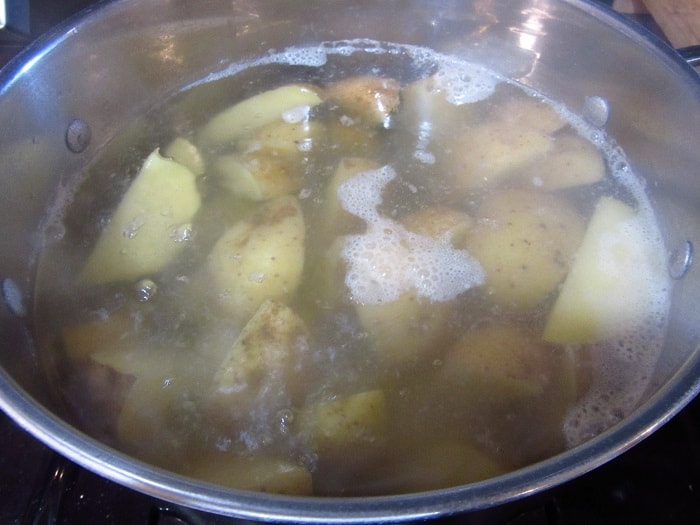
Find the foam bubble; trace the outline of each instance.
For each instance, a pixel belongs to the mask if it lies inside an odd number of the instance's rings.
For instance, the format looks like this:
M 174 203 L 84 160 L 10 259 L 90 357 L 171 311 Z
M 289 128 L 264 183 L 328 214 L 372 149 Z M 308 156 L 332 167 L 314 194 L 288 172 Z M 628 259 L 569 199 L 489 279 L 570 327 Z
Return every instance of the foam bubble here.
M 364 234 L 348 236 L 342 254 L 348 266 L 345 282 L 354 301 L 363 304 L 379 304 L 398 300 L 400 296 L 410 291 L 415 291 L 417 295 L 435 301 L 448 301 L 469 289 L 484 284 L 485 274 L 478 261 L 465 251 L 453 249 L 448 236 L 438 239 L 410 232 L 399 223 L 380 214 L 376 208 L 382 203 L 382 189 L 397 176 L 395 170 L 388 165 L 378 169 L 360 173 L 341 184 L 338 190 L 338 197 L 344 209 L 367 222 L 367 230 Z

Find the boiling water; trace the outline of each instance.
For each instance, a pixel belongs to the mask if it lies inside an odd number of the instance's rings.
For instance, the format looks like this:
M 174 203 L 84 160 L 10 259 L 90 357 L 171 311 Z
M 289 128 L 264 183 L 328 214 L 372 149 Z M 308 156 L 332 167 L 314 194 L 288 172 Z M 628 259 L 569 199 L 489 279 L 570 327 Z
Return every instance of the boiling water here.
M 357 40 L 287 51 L 229 68 L 191 86 L 123 131 L 95 160 L 79 183 L 58 200 L 48 220 L 36 288 L 36 334 L 45 368 L 77 425 L 110 444 L 168 469 L 236 487 L 303 494 L 336 495 L 385 494 L 437 488 L 488 478 L 545 458 L 587 440 L 624 418 L 642 400 L 663 342 L 670 288 L 665 272 L 651 272 L 644 284 L 649 301 L 642 319 L 609 339 L 589 343 L 549 344 L 540 337 L 564 278 L 532 305 L 503 299 L 489 287 L 489 263 L 470 252 L 475 232 L 497 223 L 483 204 L 524 195 L 554 200 L 586 223 L 601 196 L 612 196 L 636 210 L 629 234 L 643 237 L 655 257 L 663 258 L 664 248 L 649 201 L 622 153 L 605 134 L 565 108 L 487 70 L 425 49 Z M 199 132 L 213 115 L 232 104 L 272 88 L 297 82 L 320 88 L 357 75 L 390 78 L 401 84 L 401 105 L 380 125 L 367 123 L 336 101 L 325 101 L 309 114 L 325 131 L 298 146 L 302 185 L 291 193 L 304 216 L 304 265 L 298 284 L 280 299 L 303 323 L 279 351 L 277 340 L 262 344 L 262 368 L 239 383 L 220 379 L 251 363 L 240 359 L 230 371 L 225 365 L 250 316 L 220 307 L 227 292 L 207 270 L 219 238 L 266 207 L 228 192 L 211 166 L 219 156 L 241 150 L 240 143 L 198 145 L 209 166 L 196 183 L 203 204 L 190 223 L 177 225 L 180 254 L 161 270 L 132 279 L 88 285 L 79 278 L 87 258 L 148 153 L 180 135 L 197 144 Z M 466 187 L 451 175 L 464 154 L 456 140 L 511 118 L 499 110 L 513 102 L 533 100 L 553 110 L 564 123 L 544 137 L 583 137 L 595 146 L 605 165 L 604 179 L 560 189 L 547 189 L 525 161 L 498 181 Z M 435 234 L 414 227 L 408 217 L 422 210 L 447 210 L 459 214 L 465 242 L 446 230 Z M 411 106 L 409 88 L 427 77 L 449 111 Z M 348 157 L 370 162 L 329 195 L 338 164 Z M 328 209 L 334 205 L 345 221 L 328 227 Z M 283 120 L 303 121 L 308 113 L 293 107 Z M 263 284 L 269 275 L 252 271 L 248 279 Z M 358 132 L 351 141 L 339 137 L 347 130 Z M 574 254 L 558 261 L 568 269 Z M 504 260 L 513 243 L 501 245 Z M 137 225 L 127 236 L 139 236 Z

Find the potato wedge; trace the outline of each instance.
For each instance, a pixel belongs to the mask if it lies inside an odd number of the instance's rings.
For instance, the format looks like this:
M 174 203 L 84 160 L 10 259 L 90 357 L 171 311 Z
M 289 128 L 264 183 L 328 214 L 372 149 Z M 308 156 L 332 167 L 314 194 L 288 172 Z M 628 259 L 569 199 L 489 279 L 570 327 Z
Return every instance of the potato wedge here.
M 262 150 L 246 154 L 233 153 L 217 156 L 213 163 L 213 171 L 220 178 L 222 185 L 234 195 L 240 198 L 258 202 L 296 193 L 303 187 L 303 177 L 296 159 L 290 159 L 289 155 L 280 155 L 273 151 Z
M 531 96 L 527 97 L 516 97 L 510 98 L 503 104 L 498 105 L 494 110 L 492 114 L 492 118 L 497 119 L 509 126 L 513 126 L 521 128 L 527 128 L 543 134 L 550 135 L 562 129 L 568 124 L 566 120 L 560 116 L 557 112 L 551 105 L 536 97 Z
M 387 417 L 385 394 L 380 390 L 369 390 L 331 401 L 320 403 L 309 408 L 306 417 L 305 425 L 309 425 L 315 449 L 321 454 L 331 454 L 350 451 L 355 447 L 376 447 L 381 444 L 386 432 Z
M 301 159 L 307 156 L 316 149 L 326 140 L 325 127 L 321 123 L 306 119 L 300 122 L 288 122 L 281 120 L 273 122 L 261 128 L 249 138 L 239 142 L 239 150 L 246 152 L 254 152 L 260 150 L 274 152 L 278 154 L 288 154 L 290 159 Z
M 254 404 L 263 405 L 273 404 L 294 396 L 294 383 L 299 374 L 302 354 L 309 347 L 309 334 L 305 324 L 292 309 L 281 303 L 274 301 L 265 301 L 243 329 L 215 374 L 213 381 L 212 400 L 226 418 L 238 419 L 261 407 Z
M 447 168 L 457 190 L 466 192 L 494 186 L 507 179 L 517 170 L 526 166 L 550 152 L 553 147 L 553 139 L 538 129 L 525 126 L 518 126 L 492 121 L 488 121 L 453 137 L 448 146 L 450 153 L 446 160 Z
M 551 349 L 531 335 L 509 324 L 485 325 L 467 333 L 464 337 L 449 349 L 444 358 L 441 374 L 446 390 L 454 396 L 461 396 L 464 400 L 479 404 L 504 403 L 514 399 L 523 399 L 541 395 L 551 381 L 552 365 Z
M 664 307 L 659 301 L 664 297 L 669 278 L 665 269 L 664 252 L 659 241 L 646 228 L 633 207 L 611 197 L 603 197 L 599 202 L 590 221 L 580 247 L 576 253 L 575 259 L 547 320 L 543 335 L 546 341 L 561 343 L 592 343 L 616 338 L 652 321 L 654 311 Z
M 305 120 L 308 109 L 321 103 L 322 99 L 314 88 L 303 85 L 291 84 L 270 90 L 248 98 L 228 108 L 215 116 L 201 128 L 198 137 L 200 142 L 208 147 L 214 147 L 235 141 L 247 135 L 249 136 L 262 127 L 276 121 L 296 121 Z M 301 112 L 305 116 L 298 117 Z
M 345 210 L 338 197 L 338 190 L 342 183 L 354 176 L 362 172 L 379 169 L 380 165 L 376 161 L 362 157 L 345 157 L 340 160 L 331 179 L 325 188 L 323 206 L 320 212 L 321 220 L 318 222 L 322 225 L 323 231 L 318 233 L 325 239 L 330 239 L 335 236 L 364 231 L 365 225 L 363 220 Z
M 215 244 L 208 258 L 207 268 L 213 284 L 218 293 L 216 300 L 221 309 L 239 321 L 247 321 L 266 299 L 286 300 L 293 294 L 299 283 L 305 259 L 305 228 L 303 215 L 297 199 L 293 197 L 280 197 L 266 202 L 249 217 L 231 226 Z
M 183 137 L 178 137 L 169 143 L 162 153 L 164 157 L 170 158 L 188 168 L 191 172 L 197 176 L 203 175 L 206 170 L 204 158 L 198 148 L 190 141 Z
M 564 199 L 548 194 L 523 190 L 508 190 L 491 195 L 483 202 L 477 214 L 477 224 L 470 232 L 466 243 L 468 251 L 480 262 L 486 273 L 486 289 L 491 300 L 502 306 L 519 310 L 523 310 L 534 307 L 549 295 L 566 276 L 574 253 L 583 237 L 584 223 L 578 212 Z
M 311 472 L 304 467 L 287 460 L 265 455 L 259 456 L 243 457 L 230 453 L 211 453 L 199 455 L 194 465 L 188 468 L 184 474 L 192 477 L 227 487 L 242 490 L 278 494 L 305 496 L 309 496 L 313 493 Z
M 72 359 L 86 359 L 96 352 L 123 348 L 128 346 L 134 327 L 134 323 L 127 314 L 117 312 L 104 319 L 89 321 L 66 327 L 61 333 L 62 346 L 67 356 Z
M 535 187 L 547 190 L 557 190 L 592 184 L 605 178 L 606 170 L 602 155 L 591 142 L 575 134 L 562 134 L 555 138 L 552 151 L 544 157 L 537 160 L 518 174 L 518 178 Z
M 368 338 L 380 361 L 390 369 L 400 366 L 414 365 L 420 361 L 434 357 L 441 348 L 441 341 L 447 325 L 452 302 L 436 302 L 417 297 L 416 293 L 409 292 L 400 296 L 397 300 L 375 304 L 355 304 L 355 309 L 361 326 L 368 333 Z
M 400 100 L 400 83 L 394 79 L 371 76 L 357 76 L 338 81 L 328 86 L 325 92 L 328 98 L 335 102 L 352 117 L 358 118 L 367 125 L 379 127 L 388 127 L 390 118 L 399 106 Z
M 156 149 L 146 160 L 113 214 L 110 222 L 102 232 L 80 275 L 80 281 L 91 284 L 99 284 L 136 279 L 143 276 L 159 272 L 185 247 L 186 243 L 177 233 L 183 226 L 189 223 L 200 208 L 201 200 L 196 184 L 196 176 L 186 167 L 173 160 L 162 157 Z
M 435 238 L 439 238 L 447 235 L 455 248 L 464 248 L 467 235 L 474 224 L 474 219 L 466 213 L 458 209 L 439 206 L 427 206 L 416 211 L 404 217 L 401 221 L 408 230 L 419 234 Z

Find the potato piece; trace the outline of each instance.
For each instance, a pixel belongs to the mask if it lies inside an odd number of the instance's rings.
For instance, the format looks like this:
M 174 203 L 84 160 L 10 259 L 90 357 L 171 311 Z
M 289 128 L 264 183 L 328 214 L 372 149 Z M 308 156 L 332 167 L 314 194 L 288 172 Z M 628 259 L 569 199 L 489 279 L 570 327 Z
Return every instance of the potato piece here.
M 213 382 L 213 399 L 218 409 L 223 411 L 227 417 L 240 418 L 254 410 L 256 404 L 272 404 L 295 396 L 294 379 L 298 375 L 302 353 L 309 347 L 309 333 L 302 319 L 298 317 L 292 309 L 277 301 L 265 301 L 245 326 L 229 352 L 217 370 Z
M 213 170 L 220 177 L 223 186 L 237 197 L 253 201 L 263 201 L 299 192 L 303 185 L 303 179 L 299 167 L 286 155 L 280 155 L 267 151 L 258 151 L 253 153 L 243 154 L 229 154 L 217 156 L 214 161 Z
M 92 284 L 100 284 L 116 281 L 132 280 L 161 270 L 187 245 L 177 233 L 183 226 L 188 224 L 200 208 L 201 200 L 196 184 L 196 176 L 187 168 L 173 160 L 162 157 L 156 150 L 148 157 L 119 204 L 108 225 L 102 232 L 80 275 L 81 281 Z
M 380 390 L 369 390 L 332 401 L 318 404 L 310 408 L 306 424 L 310 426 L 314 445 L 319 454 L 332 454 L 350 450 L 355 447 L 376 447 L 382 443 L 385 437 L 387 418 L 385 394 Z
M 251 138 L 240 142 L 238 147 L 243 151 L 254 152 L 259 150 L 270 151 L 280 154 L 288 154 L 290 159 L 301 159 L 319 147 L 319 144 L 325 140 L 325 127 L 320 123 L 306 119 L 300 122 L 276 121 L 259 129 Z
M 355 309 L 361 326 L 368 334 L 369 339 L 384 365 L 390 368 L 403 365 L 413 365 L 418 361 L 430 358 L 441 349 L 441 341 L 445 333 L 452 301 L 434 302 L 424 298 L 418 298 L 414 292 L 404 294 L 394 301 L 377 304 L 355 304 Z
M 480 262 L 486 273 L 486 288 L 490 297 L 495 303 L 509 308 L 522 309 L 532 308 L 548 296 L 565 277 L 574 253 L 583 237 L 584 227 L 583 219 L 567 201 L 552 195 L 522 190 L 507 190 L 488 197 L 479 208 L 477 225 L 472 229 L 467 241 L 467 250 Z
M 212 453 L 198 457 L 195 464 L 186 471 L 186 475 L 209 482 L 236 489 L 259 492 L 278 494 L 306 496 L 310 496 L 313 492 L 311 473 L 304 467 L 276 457 L 261 456 L 241 457 L 228 453 Z
M 465 402 L 472 406 L 483 404 L 502 404 L 513 400 L 533 398 L 542 394 L 551 380 L 552 348 L 512 325 L 488 324 L 468 333 L 450 349 L 444 357 L 440 376 L 445 390 L 449 395 L 461 398 L 457 403 Z
M 238 321 L 246 321 L 266 299 L 286 300 L 293 294 L 299 283 L 304 263 L 305 228 L 303 215 L 297 199 L 293 197 L 280 197 L 266 202 L 246 220 L 242 220 L 228 229 L 217 242 L 208 257 L 207 268 L 213 284 L 218 293 L 217 302 L 222 309 Z
M 163 156 L 172 159 L 186 167 L 196 176 L 202 175 L 206 170 L 205 162 L 198 148 L 190 141 L 182 137 L 176 137 L 163 151 Z
M 334 157 L 357 157 L 361 156 L 369 158 L 377 158 L 380 154 L 380 149 L 381 141 L 379 135 L 381 130 L 356 122 L 352 119 L 346 116 L 341 116 L 330 121 L 328 129 L 328 135 L 330 147 Z
M 376 479 L 390 480 L 388 484 L 377 487 L 379 494 L 401 494 L 446 488 L 479 481 L 505 474 L 508 470 L 486 452 L 462 439 L 440 437 L 436 439 L 433 435 L 431 440 L 412 445 L 415 450 L 406 451 L 406 455 L 388 465 L 392 472 L 378 474 L 373 471 L 373 479 L 369 482 L 370 486 L 376 485 Z
M 452 178 L 457 190 L 471 191 L 494 186 L 511 176 L 517 170 L 526 166 L 551 151 L 553 144 L 553 139 L 539 130 L 524 126 L 507 124 L 500 122 L 488 121 L 455 136 L 449 144 L 449 156 L 446 161 L 448 172 Z
M 332 177 L 325 189 L 323 206 L 320 212 L 321 216 L 318 222 L 324 230 L 318 234 L 323 236 L 324 244 L 334 236 L 360 232 L 366 228 L 363 220 L 345 210 L 339 200 L 338 190 L 342 183 L 354 176 L 362 172 L 379 169 L 380 165 L 376 161 L 361 157 L 345 157 L 340 160 Z
M 590 221 L 583 240 L 559 295 L 548 317 L 543 336 L 546 341 L 561 343 L 592 343 L 634 333 L 636 328 L 652 321 L 654 309 L 659 307 L 659 299 L 669 284 L 661 244 L 643 222 L 633 208 L 611 197 L 603 197 L 599 202 Z
M 421 235 L 437 238 L 447 235 L 455 248 L 463 248 L 469 231 L 473 227 L 474 221 L 471 216 L 457 209 L 439 206 L 429 206 L 420 209 L 403 218 L 401 221 L 408 230 Z
M 391 115 L 396 111 L 400 102 L 400 83 L 394 79 L 371 76 L 359 76 L 345 79 L 329 85 L 326 90 L 326 95 L 352 116 L 361 119 L 363 123 L 371 126 L 388 127 Z
M 438 133 L 438 137 L 443 138 L 453 133 L 454 127 L 472 120 L 476 115 L 479 104 L 467 104 L 457 105 L 448 101 L 446 92 L 435 77 L 428 77 L 415 81 L 402 89 L 402 102 L 398 116 L 402 125 L 409 126 L 410 129 L 417 130 L 427 122 L 430 127 L 431 133 Z
M 118 422 L 118 435 L 121 443 L 132 453 L 145 460 L 167 468 L 172 468 L 182 463 L 182 455 L 192 436 L 201 431 L 199 407 L 192 401 L 192 387 L 187 376 L 162 367 L 168 363 L 167 359 L 153 363 L 156 367 L 151 369 L 149 373 L 138 377 L 125 398 Z M 161 373 L 155 373 L 160 369 Z
M 96 352 L 112 350 L 116 348 L 120 349 L 128 345 L 133 327 L 133 323 L 127 314 L 119 313 L 113 313 L 106 318 L 73 325 L 64 328 L 61 334 L 62 344 L 67 356 L 72 359 L 86 359 Z
M 278 120 L 282 120 L 287 122 L 304 120 L 310 108 L 320 104 L 322 100 L 317 91 L 309 86 L 292 84 L 284 86 L 255 95 L 236 104 L 216 115 L 199 131 L 199 141 L 208 147 L 213 147 L 232 142 L 247 135 L 250 135 L 260 128 Z
M 577 135 L 571 134 L 564 134 L 556 137 L 552 151 L 544 157 L 536 161 L 524 170 L 518 177 L 536 187 L 548 190 L 557 190 L 595 183 L 603 179 L 605 175 L 605 165 L 602 155 L 591 142 Z
M 502 104 L 497 106 L 494 111 L 491 118 L 499 119 L 506 125 L 529 129 L 546 135 L 550 135 L 563 128 L 568 124 L 566 120 L 561 117 L 551 105 L 538 98 L 530 96 L 531 97 L 514 97 L 510 98 Z

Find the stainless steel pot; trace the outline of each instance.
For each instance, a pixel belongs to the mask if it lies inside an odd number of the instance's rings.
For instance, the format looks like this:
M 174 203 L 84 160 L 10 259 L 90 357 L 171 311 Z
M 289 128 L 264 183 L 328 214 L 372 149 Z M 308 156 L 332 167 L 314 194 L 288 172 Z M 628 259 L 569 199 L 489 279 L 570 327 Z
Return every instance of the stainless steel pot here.
M 123 0 L 101 4 L 42 38 L 0 73 L 0 225 L 0 273 L 4 300 L 0 306 L 0 406 L 25 429 L 65 456 L 107 478 L 153 496 L 212 512 L 242 517 L 312 522 L 392 521 L 486 508 L 556 485 L 591 470 L 639 442 L 679 411 L 700 389 L 700 273 L 692 265 L 692 245 L 700 246 L 700 83 L 698 76 L 674 51 L 649 34 L 640 32 L 622 19 L 583 0 L 519 0 L 507 3 L 488 0 L 307 0 L 303 3 L 266 0 Z M 240 60 L 290 46 L 357 37 L 420 45 L 482 61 L 563 103 L 575 111 L 594 112 L 590 117 L 607 120 L 606 130 L 627 153 L 635 171 L 644 178 L 658 213 L 669 251 L 669 271 L 676 278 L 668 340 L 646 400 L 632 415 L 600 436 L 561 455 L 501 477 L 447 490 L 392 497 L 339 499 L 297 498 L 239 492 L 187 479 L 139 462 L 99 443 L 69 425 L 48 390 L 32 345 L 32 288 L 34 265 L 41 247 L 38 234 L 49 203 L 126 124 L 181 89 Z

